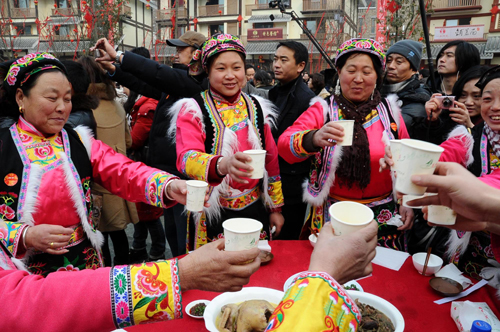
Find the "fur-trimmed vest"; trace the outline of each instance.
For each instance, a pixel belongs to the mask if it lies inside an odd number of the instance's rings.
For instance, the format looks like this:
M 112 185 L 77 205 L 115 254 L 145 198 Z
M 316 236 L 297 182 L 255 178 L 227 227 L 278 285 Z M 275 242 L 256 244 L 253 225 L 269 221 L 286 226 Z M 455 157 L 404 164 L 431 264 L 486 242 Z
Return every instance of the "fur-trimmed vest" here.
M 304 191 L 303 196 L 304 201 L 314 206 L 321 206 L 327 198 L 334 183 L 336 170 L 342 157 L 342 146 L 336 145 L 322 149 L 312 157 L 312 161 L 308 179 L 304 180 L 303 187 Z M 400 125 L 400 110 L 396 103 L 396 95 L 392 95 L 387 98 L 383 98 L 381 103 L 376 108 L 384 128 L 384 137 L 379 138 L 383 141 L 389 139 L 397 139 L 399 135 L 397 131 Z M 324 125 L 330 121 L 335 121 L 339 120 L 339 108 L 333 95 L 326 101 L 319 98 L 313 98 L 310 103 L 312 105 L 319 101 L 323 108 Z
M 92 180 L 92 166 L 90 161 L 91 131 L 86 127 L 80 126 L 74 129 L 67 126 L 61 131 L 65 152 L 60 154 L 60 159 L 53 163 L 44 167 L 30 162 L 24 150 L 17 131 L 15 123 L 10 128 L 0 129 L 0 180 L 0 205 L 4 204 L 14 211 L 15 215 L 4 221 L 25 223 L 31 226 L 35 223 L 32 216 L 38 206 L 37 201 L 43 198 L 43 194 L 39 190 L 43 174 L 57 167 L 62 167 L 66 177 L 68 187 L 72 195 L 72 199 L 79 218 L 82 222 L 83 228 L 95 248 L 100 248 L 103 241 L 102 233 L 98 232 L 92 218 L 92 196 L 90 190 L 90 184 Z M 57 215 L 57 211 L 54 211 L 54 218 L 63 218 L 64 216 Z
M 233 155 L 237 150 L 238 143 L 235 132 L 225 126 L 217 111 L 214 101 L 207 90 L 198 95 L 193 98 L 182 99 L 178 101 L 170 108 L 169 113 L 172 119 L 168 132 L 168 135 L 174 138 L 176 134 L 177 118 L 180 112 L 188 112 L 193 114 L 193 117 L 199 119 L 201 124 L 202 130 L 206 137 L 205 142 L 205 152 L 214 155 L 221 155 L 227 157 Z M 242 92 L 243 99 L 245 100 L 248 112 L 248 126 L 254 130 L 249 130 L 249 135 L 248 140 L 254 149 L 265 149 L 264 125 L 266 124 L 273 127 L 276 116 L 276 111 L 274 105 L 266 99 L 253 95 L 250 96 Z M 221 207 L 219 198 L 229 190 L 230 177 L 226 176 L 220 185 L 214 187 L 209 185 L 209 197 L 210 208 L 204 208 L 204 211 L 209 219 L 220 217 L 220 211 Z M 266 188 L 268 188 L 268 174 L 265 170 L 263 181 L 261 181 L 261 196 L 266 206 L 273 208 L 274 204 Z

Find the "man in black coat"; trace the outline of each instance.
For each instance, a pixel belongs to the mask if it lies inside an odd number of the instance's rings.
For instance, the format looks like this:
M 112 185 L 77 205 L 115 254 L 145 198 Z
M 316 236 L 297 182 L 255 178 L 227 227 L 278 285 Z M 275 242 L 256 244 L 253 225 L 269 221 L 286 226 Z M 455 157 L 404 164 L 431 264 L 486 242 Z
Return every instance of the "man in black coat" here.
M 116 52 L 106 39 L 100 42 L 107 54 L 103 54 L 101 58 L 97 59 L 109 73 L 113 80 L 144 96 L 159 100 L 150 132 L 149 141 L 149 153 L 147 159 L 148 165 L 168 172 L 182 178 L 186 177 L 178 171 L 176 165 L 176 148 L 174 140 L 166 135 L 171 119 L 167 114 L 167 110 L 179 99 L 193 96 L 208 88 L 208 82 L 206 78 L 199 82 L 188 76 L 187 66 L 192 58 L 194 51 L 204 43 L 207 38 L 198 32 L 188 31 L 177 39 L 166 40 L 168 45 L 176 47 L 177 52 L 173 68 L 129 52 Z M 186 244 L 187 222 L 186 216 L 183 212 L 184 206 L 178 204 L 173 207 L 165 210 L 165 231 L 173 256 L 183 255 L 186 251 Z M 111 65 L 110 60 L 115 60 L 115 65 Z
M 281 134 L 309 107 L 309 102 L 315 95 L 303 80 L 301 74 L 305 70 L 308 57 L 307 48 L 301 43 L 294 41 L 283 41 L 278 44 L 273 61 L 275 77 L 280 83 L 269 91 L 269 98 L 278 108 L 277 126 L 273 130 L 273 136 L 276 142 Z M 308 175 L 310 166 L 309 160 L 294 164 L 289 164 L 279 156 L 279 164 L 285 204 L 282 209 L 282 213 L 285 219 L 285 223 L 280 234 L 279 239 L 298 239 L 304 222 L 307 206 L 302 199 L 302 184 Z

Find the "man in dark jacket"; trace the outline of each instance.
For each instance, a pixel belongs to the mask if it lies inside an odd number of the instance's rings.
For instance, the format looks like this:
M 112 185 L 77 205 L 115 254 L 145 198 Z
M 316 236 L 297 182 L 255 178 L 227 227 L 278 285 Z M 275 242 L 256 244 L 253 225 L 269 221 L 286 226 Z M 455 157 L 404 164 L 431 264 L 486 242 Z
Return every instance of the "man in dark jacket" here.
M 114 80 L 132 90 L 142 95 L 159 100 L 149 137 L 149 145 L 148 164 L 155 167 L 180 177 L 185 178 L 176 168 L 176 152 L 175 141 L 166 134 L 171 120 L 165 112 L 179 99 L 193 96 L 208 88 L 208 81 L 204 78 L 200 83 L 188 76 L 187 67 L 196 48 L 202 45 L 206 38 L 202 34 L 192 31 L 187 31 L 178 39 L 167 40 L 167 44 L 176 47 L 177 52 L 173 67 L 159 64 L 155 61 L 134 54 L 130 52 L 121 53 L 116 51 L 106 40 L 102 42 L 107 53 L 98 59 L 106 68 Z M 184 206 L 178 204 L 173 207 L 165 210 L 165 231 L 173 256 L 183 255 L 186 251 L 186 243 L 187 223 L 186 216 L 183 212 Z M 110 60 L 117 60 L 114 65 L 110 68 Z
M 390 94 L 397 94 L 398 98 L 398 104 L 401 108 L 403 117 L 407 128 L 410 128 L 415 118 L 426 117 L 425 104 L 430 98 L 430 92 L 421 85 L 418 74 L 423 48 L 422 44 L 412 40 L 403 40 L 396 43 L 390 47 L 386 54 L 386 74 L 382 91 L 382 96 L 385 97 Z
M 279 137 L 309 106 L 309 102 L 315 95 L 304 82 L 301 74 L 305 69 L 308 56 L 307 48 L 301 43 L 294 41 L 283 41 L 278 44 L 273 61 L 275 77 L 280 83 L 269 91 L 269 100 L 275 104 L 279 111 L 276 126 L 273 130 L 273 137 L 277 141 Z M 279 163 L 285 204 L 282 209 L 282 213 L 285 219 L 285 223 L 280 234 L 279 239 L 298 239 L 306 215 L 306 205 L 302 199 L 302 184 L 308 175 L 310 164 L 309 160 L 294 164 L 289 164 L 279 156 Z

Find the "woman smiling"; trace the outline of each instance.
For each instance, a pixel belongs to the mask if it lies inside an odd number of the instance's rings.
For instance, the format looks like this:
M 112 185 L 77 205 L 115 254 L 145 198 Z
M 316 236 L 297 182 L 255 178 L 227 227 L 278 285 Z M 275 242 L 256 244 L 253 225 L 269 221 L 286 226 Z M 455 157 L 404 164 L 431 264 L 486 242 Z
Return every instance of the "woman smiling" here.
M 108 146 L 93 138 L 88 128 L 80 126 L 74 130 L 65 124 L 71 111 L 71 86 L 66 76 L 66 69 L 60 61 L 48 53 L 33 53 L 16 60 L 10 67 L 3 85 L 1 116 L 9 116 L 17 120 L 11 127 L 0 129 L 0 180 L 0 216 L 7 224 L 7 232 L 0 233 L 0 239 L 16 258 L 25 256 L 28 269 L 33 273 L 44 275 L 57 270 L 78 270 L 102 266 L 101 246 L 103 238 L 93 220 L 91 186 L 92 181 L 101 184 L 109 190 L 129 200 L 146 202 L 158 206 L 173 204 L 172 199 L 185 201 L 185 184 L 168 173 L 144 166 L 118 154 Z
M 406 242 L 404 230 L 411 228 L 413 220 L 413 213 L 411 209 L 397 206 L 392 197 L 392 182 L 390 172 L 378 173 L 378 161 L 384 154 L 384 144 L 390 139 L 409 138 L 398 107 L 381 97 L 377 87 L 380 87 L 385 64 L 383 50 L 377 42 L 369 39 L 353 39 L 342 44 L 337 52 L 335 63 L 339 76 L 334 95 L 325 101 L 319 98 L 311 99 L 311 107 L 298 118 L 294 124 L 283 133 L 278 142 L 279 153 L 288 163 L 296 163 L 312 157 L 312 165 L 308 181 L 304 185 L 304 198 L 311 206 L 303 231 L 303 237 L 308 231 L 308 226 L 313 230 L 319 230 L 329 219 L 328 208 L 337 201 L 354 201 L 365 204 L 371 208 L 379 225 L 379 244 L 384 246 L 401 250 L 406 250 Z M 344 130 L 337 120 L 354 120 L 353 146 L 337 146 L 337 142 L 343 142 Z M 400 227 L 391 226 L 386 223 L 399 213 L 404 224 Z

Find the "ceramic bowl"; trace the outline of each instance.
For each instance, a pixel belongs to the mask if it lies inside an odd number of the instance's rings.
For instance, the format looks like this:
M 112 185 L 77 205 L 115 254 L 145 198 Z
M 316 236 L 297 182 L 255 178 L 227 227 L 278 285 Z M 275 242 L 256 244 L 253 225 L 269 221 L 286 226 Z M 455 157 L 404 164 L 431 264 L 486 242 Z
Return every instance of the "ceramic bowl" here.
M 439 257 L 433 254 L 431 254 L 429 258 L 429 260 L 425 275 L 427 276 L 432 275 L 439 271 L 441 268 L 443 264 L 443 260 Z M 425 261 L 427 253 L 423 252 L 419 253 L 417 253 L 412 256 L 413 264 L 414 266 L 420 274 L 422 274 Z
M 214 298 L 207 306 L 204 313 L 205 326 L 208 331 L 214 332 L 218 332 L 216 324 L 216 319 L 221 312 L 221 308 L 226 304 L 243 302 L 249 300 L 266 300 L 274 305 L 278 305 L 280 303 L 284 293 L 275 289 L 260 287 L 248 287 L 236 292 L 226 292 Z
M 190 312 L 191 308 L 200 303 L 204 303 L 207 307 L 209 305 L 210 301 L 208 300 L 197 300 L 191 302 L 185 307 L 185 311 L 187 315 L 191 317 L 196 319 L 200 319 L 204 317 L 202 316 L 196 316 L 191 314 Z
M 353 300 L 357 299 L 361 303 L 369 305 L 380 311 L 386 315 L 392 322 L 395 328 L 395 332 L 403 332 L 405 327 L 405 322 L 403 317 L 400 311 L 392 304 L 386 300 L 382 298 L 372 294 L 364 292 L 348 290 L 347 291 Z

